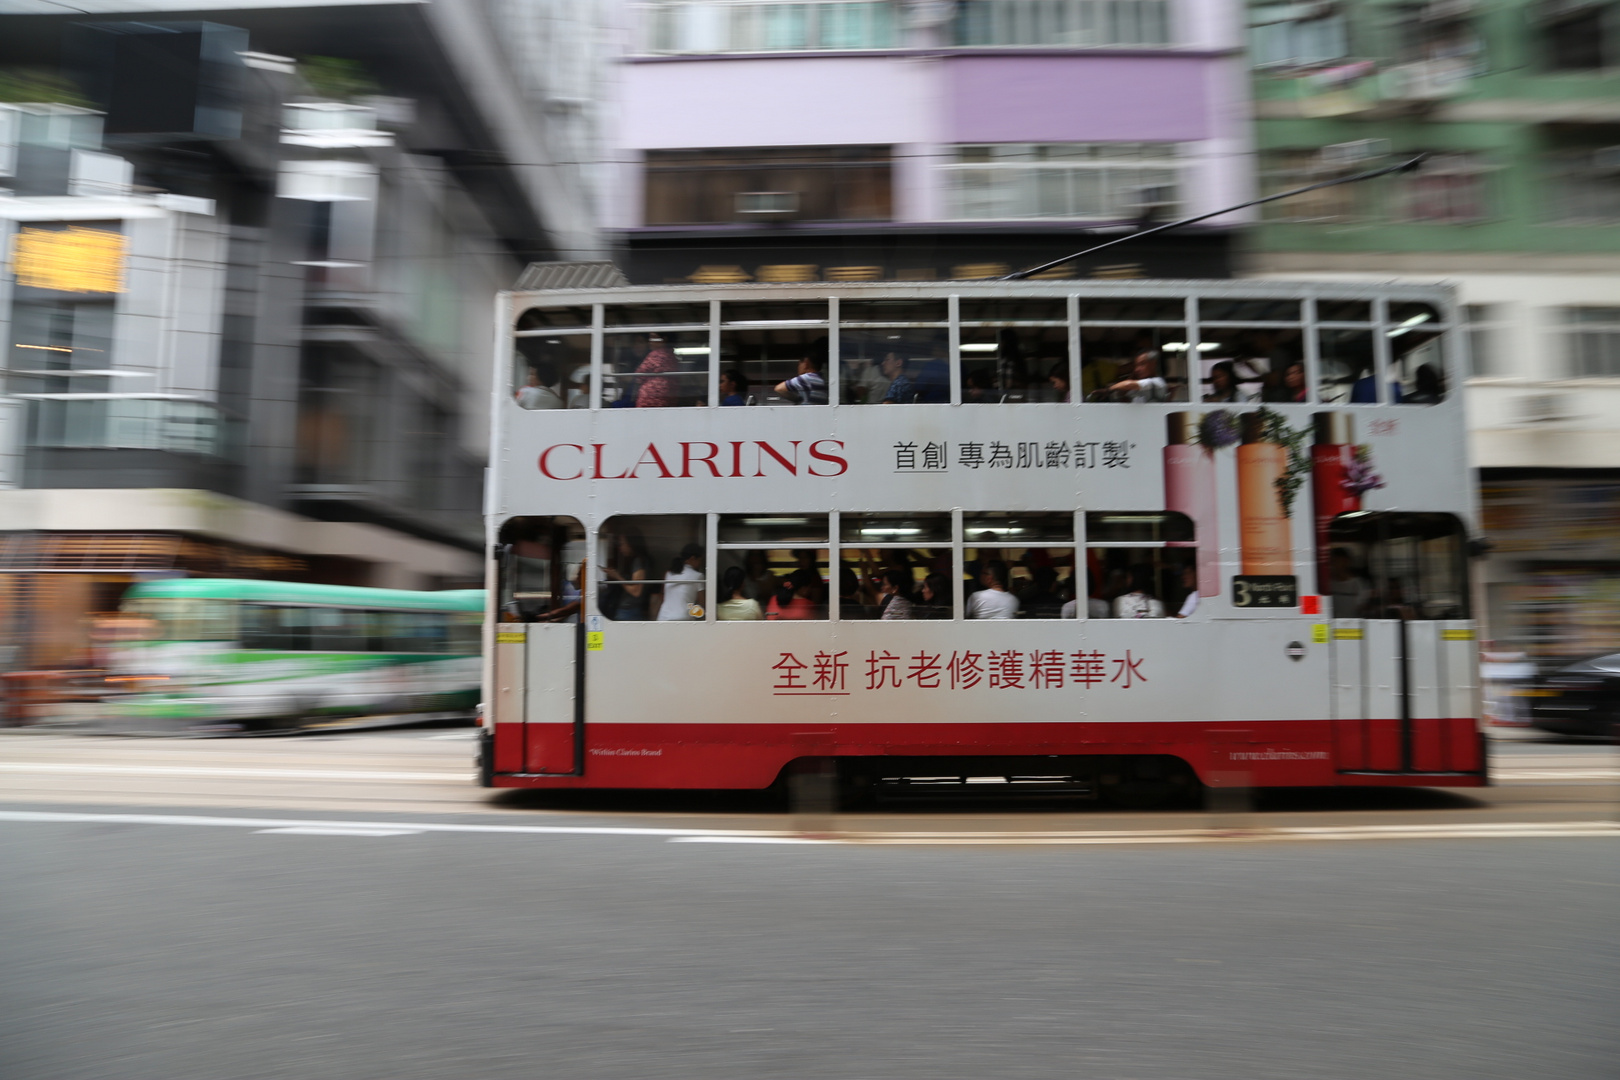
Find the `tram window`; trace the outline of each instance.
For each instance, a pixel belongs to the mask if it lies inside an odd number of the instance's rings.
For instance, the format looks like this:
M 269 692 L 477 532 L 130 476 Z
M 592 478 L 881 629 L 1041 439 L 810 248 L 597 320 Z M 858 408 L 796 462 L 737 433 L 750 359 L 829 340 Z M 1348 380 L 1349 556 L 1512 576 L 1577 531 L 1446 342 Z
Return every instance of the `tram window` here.
M 963 324 L 980 322 L 997 323 L 1022 322 L 1042 322 L 1067 323 L 1067 300 L 1060 298 L 975 299 L 964 298 L 959 301 L 959 318 Z
M 1281 328 L 1225 328 L 1203 327 L 1196 353 L 1196 364 L 1199 374 L 1200 398 L 1204 403 L 1295 402 L 1307 400 L 1306 381 L 1301 330 Z
M 395 611 L 374 611 L 369 613 L 370 651 L 398 653 L 438 653 L 447 651 L 448 641 L 447 617 L 442 613 Z
M 1329 525 L 1328 586 L 1335 618 L 1401 618 L 1409 620 L 1469 619 L 1465 531 L 1457 517 L 1442 513 L 1402 513 L 1359 511 L 1337 516 Z
M 1131 543 L 1183 543 L 1195 541 L 1195 525 L 1186 514 L 1171 512 L 1088 512 L 1086 516 L 1087 544 L 1108 543 L 1112 544 Z
M 1178 327 L 1086 327 L 1082 329 L 1082 390 L 1085 401 L 1104 402 L 1160 401 L 1186 402 L 1187 398 L 1187 363 L 1188 337 L 1184 328 Z M 1126 381 L 1136 384 L 1128 388 L 1113 389 Z
M 1082 322 L 1182 322 L 1186 317 L 1186 304 L 1182 298 L 1143 298 L 1126 297 L 1102 299 L 1081 299 L 1079 314 Z
M 948 547 L 866 547 L 844 546 L 840 552 L 840 620 L 869 620 L 883 618 L 888 591 L 883 584 L 891 574 L 897 575 L 895 593 L 907 602 L 898 609 L 908 613 L 889 618 L 924 619 L 951 619 L 952 599 L 949 585 L 952 569 L 952 550 Z M 894 601 L 888 601 L 889 609 L 894 608 Z M 946 518 L 947 535 L 950 521 Z
M 603 614 L 614 621 L 693 621 L 702 619 L 706 582 L 705 538 L 707 518 L 700 514 L 680 515 L 619 515 L 605 521 L 598 536 L 598 607 Z
M 1065 605 L 1075 597 L 1074 582 L 1075 552 L 1072 546 L 985 545 L 964 548 L 963 586 L 966 617 L 972 619 L 1061 619 Z
M 1300 303 L 1295 300 L 1236 300 L 1202 299 L 1199 303 L 1199 317 L 1201 321 L 1216 322 L 1298 322 L 1300 318 Z
M 1135 546 L 1113 547 L 1088 543 L 1086 554 L 1087 614 L 1093 618 L 1156 618 L 1173 616 L 1180 612 L 1189 596 L 1196 588 L 1196 547 Z
M 334 608 L 310 609 L 308 619 L 311 642 L 310 647 L 316 651 L 363 651 L 367 648 L 365 624 L 361 612 Z
M 1390 304 L 1387 334 L 1390 350 L 1392 392 L 1397 385 L 1400 393 L 1392 395 L 1396 401 L 1406 404 L 1436 404 L 1445 398 L 1445 385 L 1439 312 L 1431 305 L 1419 303 Z
M 963 534 L 966 542 L 1023 544 L 1037 541 L 1074 542 L 1073 514 L 1069 513 L 1023 512 L 975 512 L 965 513 L 963 521 Z
M 829 317 L 829 303 L 824 300 L 810 301 L 723 302 L 721 306 L 721 324 L 778 323 L 814 323 L 826 327 Z
M 1323 329 L 1318 331 L 1319 353 L 1319 369 L 1318 400 L 1323 404 L 1370 403 L 1376 402 L 1376 384 L 1372 373 L 1374 368 L 1373 336 L 1370 330 Z
M 589 402 L 590 336 L 580 334 L 560 334 L 516 339 L 513 374 L 513 396 L 520 407 L 532 410 L 588 407 Z
M 1052 328 L 964 327 L 960 330 L 959 362 L 963 403 L 1058 402 L 1070 400 L 1069 386 L 1068 331 L 1066 325 Z
M 799 375 L 801 360 L 812 357 L 819 360 L 824 378 L 829 348 L 828 330 L 824 326 L 736 329 L 722 329 L 720 370 L 728 385 L 722 392 L 721 404 L 776 405 L 801 403 L 797 395 L 778 395 L 774 388 Z
M 565 307 L 537 307 L 527 309 L 519 315 L 514 325 L 516 330 L 528 330 L 552 327 L 578 327 L 589 328 L 593 323 L 592 310 L 590 306 L 567 306 Z
M 765 619 L 770 621 L 825 620 L 829 617 L 827 572 L 829 567 L 829 553 L 825 547 L 722 547 L 717 553 L 716 570 L 723 582 L 732 568 L 740 568 L 743 574 L 742 595 L 758 604 Z
M 707 302 L 691 303 L 664 303 L 609 305 L 604 306 L 604 325 L 609 327 L 628 326 L 656 326 L 705 325 L 710 322 L 710 308 Z
M 1316 317 L 1319 322 L 1336 322 L 1367 323 L 1371 322 L 1371 305 L 1369 301 L 1333 299 L 1318 299 L 1316 306 Z
M 603 406 L 607 408 L 692 407 L 708 404 L 709 334 L 705 331 L 610 335 L 604 338 L 603 371 Z
M 840 517 L 840 538 L 843 543 L 868 546 L 873 545 L 951 543 L 951 516 L 946 513 L 846 513 Z
M 585 558 L 585 533 L 579 522 L 571 517 L 525 516 L 509 518 L 502 524 L 497 537 L 496 554 L 499 561 L 499 619 L 504 622 L 528 622 L 578 617 Z
M 839 343 L 841 362 L 841 400 L 846 404 L 887 404 L 948 403 L 950 399 L 948 361 L 948 331 L 945 327 L 927 328 L 893 326 L 863 329 L 841 329 Z
M 840 324 L 878 324 L 885 325 L 946 323 L 948 319 L 947 301 L 941 299 L 843 300 L 840 305 Z

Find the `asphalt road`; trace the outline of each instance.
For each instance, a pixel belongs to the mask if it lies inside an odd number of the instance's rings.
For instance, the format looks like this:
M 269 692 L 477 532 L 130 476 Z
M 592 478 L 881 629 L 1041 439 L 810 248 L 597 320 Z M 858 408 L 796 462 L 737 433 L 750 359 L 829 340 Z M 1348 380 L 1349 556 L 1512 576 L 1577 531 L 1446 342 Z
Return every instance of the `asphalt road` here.
M 431 833 L 316 835 L 190 825 L 1 821 L 0 1073 L 11 1080 L 247 1080 L 590 1077 L 1074 1077 L 1208 1080 L 1394 1077 L 1613 1080 L 1620 1052 L 1613 1016 L 1619 978 L 1620 846 L 1614 838 L 1417 841 L 1163 848 L 969 847 L 679 843 L 657 836 Z
M 0 1077 L 4 1080 L 442 1080 L 446 1078 L 1081 1077 L 1091 1080 L 1224 1080 L 1333 1078 L 1611 1080 L 1619 1076 L 1620 872 L 1614 749 L 1515 742 L 1497 756 L 1502 785 L 1480 792 L 1303 793 L 1223 815 L 1114 813 L 1048 807 L 919 806 L 811 823 L 834 842 L 806 839 L 805 822 L 739 798 L 537 800 L 481 791 L 465 780 L 468 742 L 456 731 L 403 731 L 279 740 L 116 740 L 32 735 L 0 738 Z

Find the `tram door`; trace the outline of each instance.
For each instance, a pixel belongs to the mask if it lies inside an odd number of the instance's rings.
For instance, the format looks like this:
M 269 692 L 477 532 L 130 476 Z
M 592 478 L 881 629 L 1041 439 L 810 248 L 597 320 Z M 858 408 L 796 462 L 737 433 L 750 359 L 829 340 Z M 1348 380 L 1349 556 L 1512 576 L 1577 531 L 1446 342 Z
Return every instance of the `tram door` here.
M 501 621 L 496 627 L 495 684 L 497 723 L 521 722 L 523 734 L 520 761 L 501 761 L 501 770 L 533 774 L 578 775 L 582 769 L 584 629 L 580 587 L 583 583 L 584 532 L 575 519 L 562 517 L 523 517 L 505 521 L 500 533 Z
M 1481 767 L 1475 712 L 1477 665 L 1473 623 L 1469 620 L 1465 546 L 1461 524 L 1451 515 L 1366 512 L 1341 516 L 1332 523 L 1329 580 L 1322 585 L 1333 606 L 1331 624 L 1332 710 L 1337 768 L 1344 772 L 1433 773 L 1475 772 Z

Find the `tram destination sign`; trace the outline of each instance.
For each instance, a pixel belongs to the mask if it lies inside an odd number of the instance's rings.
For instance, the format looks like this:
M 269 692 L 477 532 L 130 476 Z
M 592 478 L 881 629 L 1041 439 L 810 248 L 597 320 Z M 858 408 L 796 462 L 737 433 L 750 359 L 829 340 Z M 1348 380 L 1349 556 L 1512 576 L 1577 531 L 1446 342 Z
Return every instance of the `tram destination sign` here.
M 1297 606 L 1297 577 L 1290 575 L 1235 575 L 1232 579 L 1232 606 L 1239 608 L 1289 608 Z

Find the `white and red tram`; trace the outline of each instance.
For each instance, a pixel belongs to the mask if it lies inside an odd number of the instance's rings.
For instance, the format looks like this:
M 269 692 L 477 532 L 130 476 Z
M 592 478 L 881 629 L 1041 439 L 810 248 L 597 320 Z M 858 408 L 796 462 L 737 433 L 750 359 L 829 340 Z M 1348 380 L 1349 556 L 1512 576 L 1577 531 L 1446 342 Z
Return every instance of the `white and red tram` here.
M 622 287 L 502 293 L 488 502 L 489 590 L 481 780 L 498 787 L 763 788 L 807 762 L 854 782 L 949 776 L 1053 780 L 1134 792 L 1223 783 L 1256 786 L 1486 784 L 1467 555 L 1476 517 L 1459 387 L 1463 342 L 1446 289 L 1338 284 L 1017 282 Z

